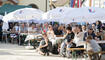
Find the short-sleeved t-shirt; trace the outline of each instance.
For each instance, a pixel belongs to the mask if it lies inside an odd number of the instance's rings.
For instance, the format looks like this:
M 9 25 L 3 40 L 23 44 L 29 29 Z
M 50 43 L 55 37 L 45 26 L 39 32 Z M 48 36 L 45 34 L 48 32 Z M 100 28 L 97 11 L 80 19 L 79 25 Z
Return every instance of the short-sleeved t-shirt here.
M 75 34 L 72 32 L 68 34 L 65 39 L 67 39 L 67 42 L 69 42 L 73 39 L 74 39 Z

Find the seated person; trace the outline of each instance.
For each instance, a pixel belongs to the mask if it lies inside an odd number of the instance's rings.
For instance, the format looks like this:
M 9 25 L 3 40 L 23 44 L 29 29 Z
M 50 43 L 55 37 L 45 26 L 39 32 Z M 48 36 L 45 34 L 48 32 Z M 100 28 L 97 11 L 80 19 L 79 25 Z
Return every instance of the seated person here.
M 84 43 L 83 45 L 84 41 L 83 39 L 84 37 L 84 32 L 82 32 L 82 30 L 81 26 L 76 26 L 74 30 L 73 31 L 75 34 L 73 42 L 76 44 L 76 48 L 84 48 Z M 76 55 L 82 55 L 84 51 L 85 50 L 79 50 L 75 52 L 78 54 Z
M 28 29 L 25 23 L 22 23 L 20 27 L 19 28 L 19 33 L 28 33 Z M 26 35 L 20 35 L 20 39 L 21 37 L 20 41 L 20 45 L 23 45 L 24 43 L 24 41 L 26 37 Z
M 87 41 L 87 46 L 86 47 L 87 51 L 97 52 L 101 51 L 101 48 L 96 41 L 96 40 L 93 39 L 92 36 L 89 35 L 87 38 L 86 43 Z
M 42 30 L 42 28 L 40 24 L 36 24 L 36 28 L 35 26 L 36 32 L 38 34 L 40 34 Z
M 14 41 L 12 40 L 16 40 L 18 44 L 19 35 L 18 37 L 19 29 L 19 27 L 17 23 L 16 23 L 14 27 L 12 28 L 10 32 L 11 32 L 10 36 L 11 40 L 11 43 L 14 43 Z
M 66 51 L 66 48 L 76 47 L 76 45 L 72 42 L 74 38 L 74 33 L 72 31 L 72 27 L 67 27 L 66 30 L 67 32 L 65 36 L 64 34 L 65 40 L 66 41 L 62 42 L 61 46 L 60 55 L 64 57 L 65 57 L 66 54 L 69 59 L 70 55 L 70 52 L 72 51 Z M 66 53 L 65 54 L 65 52 L 66 52 Z
M 35 48 L 35 46 L 37 42 L 38 41 L 34 39 L 38 38 L 34 35 L 37 35 L 35 33 L 37 32 L 35 28 L 35 24 L 31 24 L 28 28 L 28 33 L 30 33 L 26 36 L 25 41 L 25 45 L 29 45 L 30 42 L 30 45 L 34 46 Z
M 96 40 L 93 39 L 92 36 L 89 35 L 87 38 L 86 42 L 87 42 L 85 47 L 88 52 L 93 53 L 100 52 L 101 50 L 101 48 L 96 41 Z M 92 57 L 93 57 L 99 54 L 89 54 L 89 58 L 92 59 Z
M 28 29 L 25 23 L 22 23 L 20 27 L 19 28 L 19 32 L 22 33 L 27 33 L 28 31 Z
M 73 42 L 76 44 L 76 47 L 80 48 L 78 47 L 83 48 L 84 46 L 82 45 L 85 45 L 80 43 L 84 42 L 83 37 L 84 39 L 84 33 L 82 32 L 82 28 L 78 26 L 75 28 L 77 30 L 72 32 L 76 33 L 75 34 Z
M 97 40 L 98 41 L 102 40 L 102 36 L 101 32 L 97 32 L 95 33 Z
M 33 24 L 32 23 L 28 29 L 28 33 L 36 33 L 35 25 Z
M 55 37 L 56 37 L 53 30 L 52 25 L 49 25 L 47 33 L 48 38 L 52 43 L 53 47 L 56 43 L 56 41 Z
M 57 39 L 58 36 L 56 35 L 55 35 L 52 25 L 49 25 L 48 28 L 47 34 L 48 38 L 52 43 L 53 46 L 58 44 L 58 43 L 62 41 L 58 40 Z M 56 33 L 57 33 L 57 32 L 56 31 Z M 60 37 L 61 36 L 59 36 L 59 37 Z
M 62 37 L 63 33 L 63 26 L 59 26 L 54 32 L 57 38 L 58 37 Z
M 86 37 L 90 35 L 94 38 L 92 39 L 97 39 L 95 34 L 92 28 L 87 29 L 89 30 L 84 34 L 84 41 L 88 38 Z
M 41 41 L 38 49 L 40 54 L 43 55 L 47 55 L 45 54 L 49 55 L 49 52 L 51 52 L 52 44 L 49 40 L 46 33 L 41 34 L 43 35 L 44 40 Z

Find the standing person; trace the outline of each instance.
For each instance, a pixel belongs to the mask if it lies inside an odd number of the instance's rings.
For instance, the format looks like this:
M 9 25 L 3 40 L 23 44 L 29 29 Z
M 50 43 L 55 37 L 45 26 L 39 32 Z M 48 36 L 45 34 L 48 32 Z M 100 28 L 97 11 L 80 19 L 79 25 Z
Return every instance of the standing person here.
M 46 53 L 48 57 L 49 53 L 50 51 L 51 53 L 52 45 L 52 44 L 49 40 L 46 33 L 41 34 L 43 35 L 44 40 L 41 41 L 38 49 L 40 54 L 42 55 L 46 55 Z
M 74 46 L 76 45 L 72 42 L 74 38 L 74 33 L 72 31 L 72 27 L 67 27 L 66 30 L 67 32 L 65 36 L 64 34 L 65 41 L 64 39 L 64 43 L 63 41 L 61 45 L 60 55 L 65 57 L 66 55 L 69 59 L 70 55 L 70 52 L 72 51 L 67 51 L 66 48 L 76 47 Z
M 2 28 L 3 22 L 4 21 L 0 20 L 0 41 L 2 41 Z

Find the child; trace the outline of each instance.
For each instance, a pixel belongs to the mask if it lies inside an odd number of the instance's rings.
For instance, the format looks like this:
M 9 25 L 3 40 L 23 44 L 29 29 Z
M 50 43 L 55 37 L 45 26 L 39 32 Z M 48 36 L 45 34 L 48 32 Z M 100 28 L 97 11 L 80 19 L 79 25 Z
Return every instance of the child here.
M 89 54 L 89 56 L 90 60 L 94 59 L 95 57 L 95 60 L 97 60 L 98 54 L 95 52 L 100 52 L 101 50 L 101 48 L 96 41 L 96 40 L 93 39 L 92 36 L 89 35 L 87 38 L 86 43 L 87 41 L 86 46 L 87 47 L 85 47 L 87 51 L 87 52 L 92 53 L 94 54 Z

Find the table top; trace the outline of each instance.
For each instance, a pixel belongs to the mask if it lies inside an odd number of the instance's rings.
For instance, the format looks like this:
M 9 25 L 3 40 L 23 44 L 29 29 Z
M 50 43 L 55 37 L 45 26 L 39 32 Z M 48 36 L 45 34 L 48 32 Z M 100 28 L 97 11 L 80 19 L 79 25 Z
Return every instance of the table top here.
M 73 50 L 71 51 L 78 50 L 87 50 L 84 48 L 67 48 L 67 50 Z
M 97 41 L 97 43 L 105 43 L 105 40 L 101 40 L 103 41 Z
M 41 36 L 43 34 L 31 33 L 20 33 L 20 35 L 34 35 Z
M 56 37 L 56 40 L 60 40 L 64 39 L 64 37 Z

